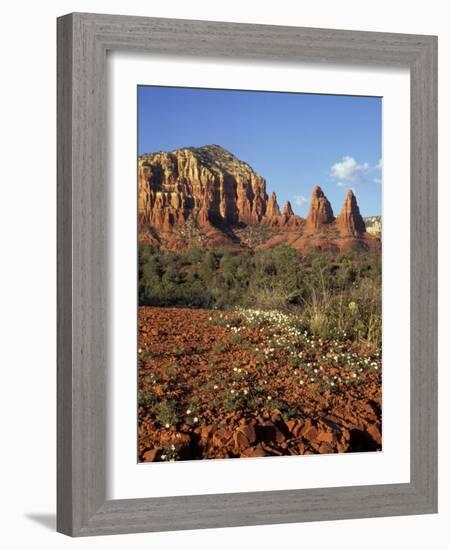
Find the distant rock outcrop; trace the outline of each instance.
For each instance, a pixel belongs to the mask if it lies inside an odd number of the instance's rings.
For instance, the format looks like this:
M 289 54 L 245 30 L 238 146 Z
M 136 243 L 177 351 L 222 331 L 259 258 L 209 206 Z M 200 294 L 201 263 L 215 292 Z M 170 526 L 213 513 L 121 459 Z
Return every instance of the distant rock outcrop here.
M 290 201 L 286 201 L 286 202 L 283 209 L 283 215 L 288 219 L 294 215 Z
M 359 236 L 366 232 L 366 229 L 364 221 L 360 213 L 356 198 L 352 190 L 349 190 L 340 213 L 337 219 L 337 225 L 341 234 L 345 236 L 349 235 L 354 236 Z
M 315 186 L 312 191 L 312 198 L 308 214 L 305 225 L 305 233 L 313 233 L 315 232 L 325 225 L 332 223 L 335 220 L 330 202 L 328 200 L 319 186 Z
M 370 216 L 364 218 L 365 225 L 366 227 L 366 231 L 370 234 L 377 237 L 380 237 L 382 233 L 382 217 L 380 216 Z
M 197 148 L 190 147 L 168 152 L 145 154 L 138 158 L 138 184 L 139 240 L 169 249 L 180 249 L 193 245 L 212 248 L 227 246 L 237 249 L 286 244 L 300 250 L 314 247 L 329 250 L 345 250 L 356 240 L 362 247 L 380 249 L 380 239 L 368 235 L 353 192 L 349 191 L 339 216 L 335 219 L 331 205 L 319 185 L 313 188 L 310 206 L 306 220 L 294 213 L 290 201 L 286 202 L 281 213 L 275 192 L 267 196 L 265 179 L 259 175 L 246 163 L 236 158 L 232 153 L 217 145 L 209 145 Z
M 279 207 L 277 201 L 277 197 L 275 192 L 272 192 L 268 200 L 266 208 L 266 212 L 265 217 L 266 217 L 268 222 L 272 221 L 277 218 L 281 216 L 280 208 Z

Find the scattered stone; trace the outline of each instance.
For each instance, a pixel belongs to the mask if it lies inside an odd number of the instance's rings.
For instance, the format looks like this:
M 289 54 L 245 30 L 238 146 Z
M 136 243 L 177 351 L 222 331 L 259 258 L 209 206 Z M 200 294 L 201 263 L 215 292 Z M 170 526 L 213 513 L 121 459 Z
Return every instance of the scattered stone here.
M 256 434 L 254 426 L 250 425 L 246 425 L 240 427 L 234 434 L 233 439 L 234 437 L 234 445 L 237 452 L 240 452 L 250 446 L 256 442 Z
M 273 409 L 271 413 L 271 421 L 276 424 L 282 422 L 282 414 L 280 410 L 278 409 Z
M 344 440 L 342 441 L 337 443 L 336 448 L 338 453 L 344 453 L 348 451 L 349 447 L 349 442 Z
M 159 452 L 159 449 L 153 449 L 146 451 L 143 455 L 143 461 L 146 462 L 153 462 L 157 460 Z
M 323 442 L 319 445 L 318 450 L 318 452 L 321 454 L 330 454 L 335 453 L 335 450 L 333 446 L 327 442 Z
M 232 433 L 231 431 L 224 428 L 221 428 L 214 432 L 212 436 L 212 445 L 216 446 L 217 447 L 226 446 L 226 445 L 232 437 Z
M 200 427 L 199 431 L 200 439 L 203 444 L 207 443 L 208 440 L 212 433 L 214 429 L 214 425 L 206 425 L 208 426 L 204 426 Z
M 281 451 L 275 448 L 274 446 L 266 444 L 267 443 L 262 443 L 262 448 L 271 456 L 281 456 L 285 454 Z
M 308 426 L 301 431 L 301 436 L 308 440 L 310 442 L 314 441 L 317 439 L 318 435 L 318 431 L 316 427 L 312 425 Z
M 338 439 L 337 435 L 331 432 L 321 431 L 317 433 L 317 440 L 321 442 L 324 442 L 329 444 L 336 443 Z
M 288 420 L 286 423 L 287 428 L 290 433 L 294 433 L 293 432 L 298 423 L 298 420 L 294 419 L 292 420 Z
M 240 456 L 243 457 L 265 457 L 270 455 L 263 449 L 263 447 L 259 444 L 257 446 L 245 449 L 241 454 Z
M 241 426 L 243 427 L 239 428 L 238 433 L 240 433 L 246 437 L 250 445 L 254 444 L 256 441 L 256 433 L 254 425 L 250 424 L 249 425 Z
M 375 424 L 372 424 L 368 426 L 366 430 L 368 433 L 376 443 L 380 445 L 382 442 L 382 435 L 379 429 Z
M 260 362 L 250 367 L 251 360 L 259 341 L 268 342 L 274 335 L 265 327 L 239 326 L 239 331 L 220 323 L 211 323 L 209 318 L 234 314 L 197 309 L 141 307 L 139 311 L 139 323 L 150 328 L 140 331 L 139 347 L 147 353 L 139 362 L 139 389 L 146 394 L 148 405 L 138 408 L 139 459 L 145 462 L 161 460 L 160 455 L 167 454 L 167 460 L 207 459 L 246 456 L 269 456 L 355 452 L 380 450 L 382 442 L 381 425 L 381 373 L 369 368 L 360 373 L 360 384 L 345 386 L 345 381 L 350 374 L 341 361 L 328 370 L 316 374 L 317 381 L 331 374 L 342 378 L 333 392 L 324 392 L 320 397 L 305 376 L 303 385 L 296 384 L 300 374 L 290 379 L 292 367 L 286 359 L 287 352 L 277 348 L 273 356 L 273 364 L 267 362 L 260 369 Z M 279 401 L 298 411 L 286 420 L 279 409 L 272 410 L 263 407 L 268 395 L 272 395 L 272 403 Z M 233 338 L 233 332 L 238 333 L 251 343 L 239 349 L 234 343 L 223 351 L 212 351 L 213 347 Z M 310 345 L 305 345 L 306 362 L 311 353 L 322 354 L 323 358 L 331 351 L 325 339 L 315 341 L 315 349 L 307 351 Z M 159 405 L 168 404 L 167 411 L 172 407 L 174 420 L 165 428 L 165 422 L 161 422 Z M 238 395 L 237 410 L 230 411 L 225 405 L 225 392 L 232 390 Z M 363 354 L 349 341 L 344 343 L 345 351 L 355 358 Z M 167 367 L 175 363 L 179 366 L 169 377 L 164 377 Z M 241 373 L 226 369 L 227 365 L 237 366 Z M 262 390 L 260 399 L 254 390 L 259 386 Z M 157 337 L 149 332 L 157 326 Z M 380 357 L 373 360 L 381 367 Z M 192 405 L 194 413 L 185 413 Z M 298 345 L 299 354 L 303 351 Z M 192 423 L 194 417 L 199 419 Z

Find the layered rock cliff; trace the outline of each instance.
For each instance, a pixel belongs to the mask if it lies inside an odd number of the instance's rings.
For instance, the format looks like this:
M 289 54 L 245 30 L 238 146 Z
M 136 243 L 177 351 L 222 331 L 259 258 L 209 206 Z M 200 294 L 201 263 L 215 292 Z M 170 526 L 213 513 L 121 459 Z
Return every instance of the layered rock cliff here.
M 189 219 L 197 222 L 202 226 L 236 225 L 241 224 L 252 225 L 260 223 L 267 223 L 281 215 L 274 192 L 268 199 L 265 180 L 254 172 L 252 168 L 218 145 L 211 145 L 198 148 L 186 148 L 167 153 L 163 152 L 140 156 L 139 161 L 139 224 L 147 224 L 157 229 L 170 229 L 170 227 L 184 223 Z

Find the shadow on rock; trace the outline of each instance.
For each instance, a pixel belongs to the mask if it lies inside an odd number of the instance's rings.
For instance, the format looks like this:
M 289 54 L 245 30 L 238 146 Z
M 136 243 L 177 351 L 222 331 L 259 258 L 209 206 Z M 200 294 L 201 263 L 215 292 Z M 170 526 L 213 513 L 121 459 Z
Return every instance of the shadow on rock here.
M 349 447 L 347 452 L 370 452 L 377 451 L 381 450 L 381 446 L 372 438 L 370 434 L 364 431 L 357 429 L 351 429 L 350 432 L 350 440 Z

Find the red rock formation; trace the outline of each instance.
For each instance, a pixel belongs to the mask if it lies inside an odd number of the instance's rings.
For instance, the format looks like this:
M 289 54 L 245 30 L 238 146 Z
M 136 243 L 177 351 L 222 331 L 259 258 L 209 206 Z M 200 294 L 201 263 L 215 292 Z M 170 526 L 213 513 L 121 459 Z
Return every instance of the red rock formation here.
M 283 214 L 287 219 L 295 215 L 292 209 L 290 201 L 286 201 L 286 202 L 283 209 Z
M 302 226 L 305 222 L 305 220 L 299 216 L 294 214 L 290 201 L 286 201 L 281 216 L 279 226 L 289 228 L 293 229 Z
M 339 217 L 335 219 L 331 206 L 320 187 L 314 187 L 307 220 L 295 214 L 288 200 L 281 213 L 274 191 L 268 198 L 265 179 L 256 174 L 250 166 L 219 146 L 209 145 L 198 148 L 186 148 L 173 151 L 142 155 L 138 160 L 139 189 L 138 198 L 140 241 L 171 250 L 181 250 L 187 246 L 198 246 L 208 248 L 228 247 L 237 251 L 243 248 L 268 247 L 284 244 L 302 250 L 317 248 L 324 250 L 345 251 L 356 239 L 362 248 L 380 250 L 380 240 L 368 235 L 353 192 L 349 191 Z
M 312 198 L 308 214 L 305 225 L 305 233 L 313 233 L 322 227 L 333 222 L 335 220 L 331 206 L 328 200 L 319 186 L 315 186 L 312 191 Z
M 203 226 L 224 224 L 258 224 L 266 214 L 269 205 L 275 215 L 277 203 L 268 201 L 265 180 L 256 174 L 249 165 L 239 160 L 226 150 L 216 145 L 204 147 L 179 149 L 170 153 L 163 152 L 141 156 L 138 163 L 139 173 L 139 221 L 141 225 L 147 225 L 159 230 L 168 230 L 170 227 L 184 223 L 189 219 L 194 220 Z
M 366 229 L 364 221 L 360 213 L 356 198 L 352 190 L 349 190 L 341 211 L 336 221 L 340 234 L 344 236 L 360 236 L 366 232 Z
M 277 201 L 277 197 L 275 192 L 272 192 L 267 203 L 266 210 L 266 216 L 269 221 L 280 216 L 281 216 L 281 214 Z

